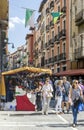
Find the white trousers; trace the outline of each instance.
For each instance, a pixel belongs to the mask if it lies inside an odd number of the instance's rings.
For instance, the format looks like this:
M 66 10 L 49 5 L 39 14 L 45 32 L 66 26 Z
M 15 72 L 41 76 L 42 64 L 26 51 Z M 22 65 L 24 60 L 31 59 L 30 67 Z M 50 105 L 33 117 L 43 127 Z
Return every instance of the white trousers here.
M 56 112 L 62 112 L 62 106 L 61 108 L 62 102 L 62 97 L 60 96 L 61 97 L 57 97 L 56 100 L 57 100 L 56 107 L 55 108 Z
M 49 114 L 48 113 L 48 111 L 51 98 L 49 97 L 43 97 L 43 110 L 42 108 L 43 113 Z

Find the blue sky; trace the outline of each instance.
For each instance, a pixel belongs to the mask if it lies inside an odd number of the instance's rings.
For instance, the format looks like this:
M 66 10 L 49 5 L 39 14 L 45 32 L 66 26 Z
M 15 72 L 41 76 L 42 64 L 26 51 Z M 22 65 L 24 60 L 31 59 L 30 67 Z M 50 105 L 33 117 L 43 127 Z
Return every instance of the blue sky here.
M 21 7 L 23 7 L 32 9 L 36 10 L 35 13 L 35 22 L 36 24 L 36 20 L 38 16 L 39 15 L 38 10 L 40 6 L 40 4 L 42 0 L 9 0 L 9 26 L 8 33 L 9 43 L 15 43 L 14 44 L 15 48 L 13 49 L 11 48 L 11 44 L 10 44 L 8 48 L 9 48 L 9 52 L 11 52 L 11 53 L 17 50 L 17 46 L 18 47 L 24 44 L 25 44 L 26 41 L 25 40 L 26 34 L 29 33 L 29 27 L 25 28 L 25 12 L 26 10 Z

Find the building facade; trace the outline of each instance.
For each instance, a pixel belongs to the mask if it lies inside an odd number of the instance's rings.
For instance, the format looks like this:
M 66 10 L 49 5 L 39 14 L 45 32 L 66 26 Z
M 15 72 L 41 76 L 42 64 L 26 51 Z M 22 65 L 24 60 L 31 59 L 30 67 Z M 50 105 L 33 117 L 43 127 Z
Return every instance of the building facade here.
M 61 71 L 65 71 L 69 69 L 70 69 L 70 35 L 70 17 L 70 1 L 64 0 L 43 0 L 40 5 L 39 10 L 40 14 L 37 20 L 38 24 L 37 35 L 36 44 L 33 44 L 39 46 L 37 47 L 38 49 L 37 60 L 40 62 L 37 64 L 41 66 L 39 67 L 50 68 L 53 72 L 54 73 L 60 73 Z M 55 24 L 53 23 L 53 19 L 51 15 L 51 12 L 62 12 L 64 13 L 60 16 Z
M 9 7 L 9 1 L 7 0 L 0 0 L 0 73 L 6 69 L 6 64 L 7 64 L 6 60 L 7 50 L 7 42 L 5 42 L 8 38 L 8 23 L 9 15 L 8 17 L 9 11 L 8 13 Z
M 27 52 L 28 62 L 28 66 L 33 66 L 34 61 L 33 60 L 33 41 L 34 43 L 33 38 L 33 34 L 27 34 L 26 36 L 26 40 Z
M 84 69 L 84 1 L 82 0 L 72 0 L 71 3 L 72 15 L 71 19 L 72 17 L 71 21 L 72 25 L 71 27 L 72 39 L 71 38 L 72 42 L 72 46 L 71 44 L 72 48 L 72 56 L 71 69 Z

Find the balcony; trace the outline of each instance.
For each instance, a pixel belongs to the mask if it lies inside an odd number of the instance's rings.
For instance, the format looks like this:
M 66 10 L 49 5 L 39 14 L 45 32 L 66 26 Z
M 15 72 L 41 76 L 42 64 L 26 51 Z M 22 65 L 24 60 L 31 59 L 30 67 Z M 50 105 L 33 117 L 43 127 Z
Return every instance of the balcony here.
M 46 14 L 49 14 L 50 10 L 49 12 L 49 6 L 46 10 Z
M 53 28 L 54 26 L 54 22 L 52 21 L 50 21 L 50 27 Z
M 84 9 L 82 9 L 75 17 L 75 22 L 76 26 L 78 26 L 82 24 L 84 24 Z
M 54 1 L 51 1 L 50 5 L 50 9 L 53 9 L 54 7 Z
M 75 55 L 75 59 L 84 59 L 84 47 L 80 46 L 82 47 L 75 49 L 75 54 L 74 52 Z
M 60 61 L 60 54 L 59 54 L 55 56 L 54 57 L 54 62 L 57 63 Z
M 57 56 L 57 62 L 59 62 L 61 58 L 59 53 Z
M 47 41 L 45 44 L 45 48 L 47 48 Z
M 59 16 L 56 22 L 57 25 L 60 21 L 60 16 Z
M 48 41 L 46 46 L 47 50 L 49 50 L 50 42 L 51 41 Z
M 49 64 L 49 59 L 47 59 L 47 64 Z
M 54 47 L 54 38 L 52 38 L 51 41 L 50 46 L 53 47 Z
M 47 58 L 45 61 L 45 66 L 47 63 Z
M 60 56 L 60 60 L 65 61 L 66 59 L 66 53 L 61 53 Z
M 58 44 L 60 41 L 60 33 L 57 33 L 59 34 L 55 36 L 55 42 Z
M 57 56 L 54 56 L 54 62 L 57 62 Z
M 63 40 L 61 39 L 66 39 L 66 29 L 62 29 L 60 33 L 60 39 Z
M 51 62 L 51 58 L 49 58 L 49 65 Z
M 47 25 L 46 27 L 46 31 L 49 32 L 49 27 L 51 26 Z
M 54 57 L 51 58 L 51 63 L 54 63 Z

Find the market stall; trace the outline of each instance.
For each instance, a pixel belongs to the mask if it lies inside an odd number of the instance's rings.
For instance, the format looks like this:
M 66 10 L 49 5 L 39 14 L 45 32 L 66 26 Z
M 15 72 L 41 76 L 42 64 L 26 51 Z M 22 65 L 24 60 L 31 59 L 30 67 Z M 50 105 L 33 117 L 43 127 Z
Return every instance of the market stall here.
M 0 95 L 5 96 L 6 96 L 7 93 L 6 90 L 5 78 L 6 76 L 10 76 L 19 74 L 19 75 L 23 74 L 23 72 L 28 76 L 32 76 L 30 75 L 35 74 L 33 75 L 43 73 L 51 75 L 52 73 L 53 72 L 49 69 L 45 69 L 32 67 L 21 67 L 23 68 L 19 68 L 12 70 L 4 72 L 2 74 L 0 85 Z M 31 98 L 29 95 L 30 94 L 28 94 L 21 88 L 18 89 L 18 94 L 15 95 L 16 101 L 16 110 L 19 111 L 34 111 L 35 109 L 35 102 L 32 101 L 33 98 L 35 98 L 34 94 L 31 94 Z M 17 91 L 16 92 L 17 94 Z

